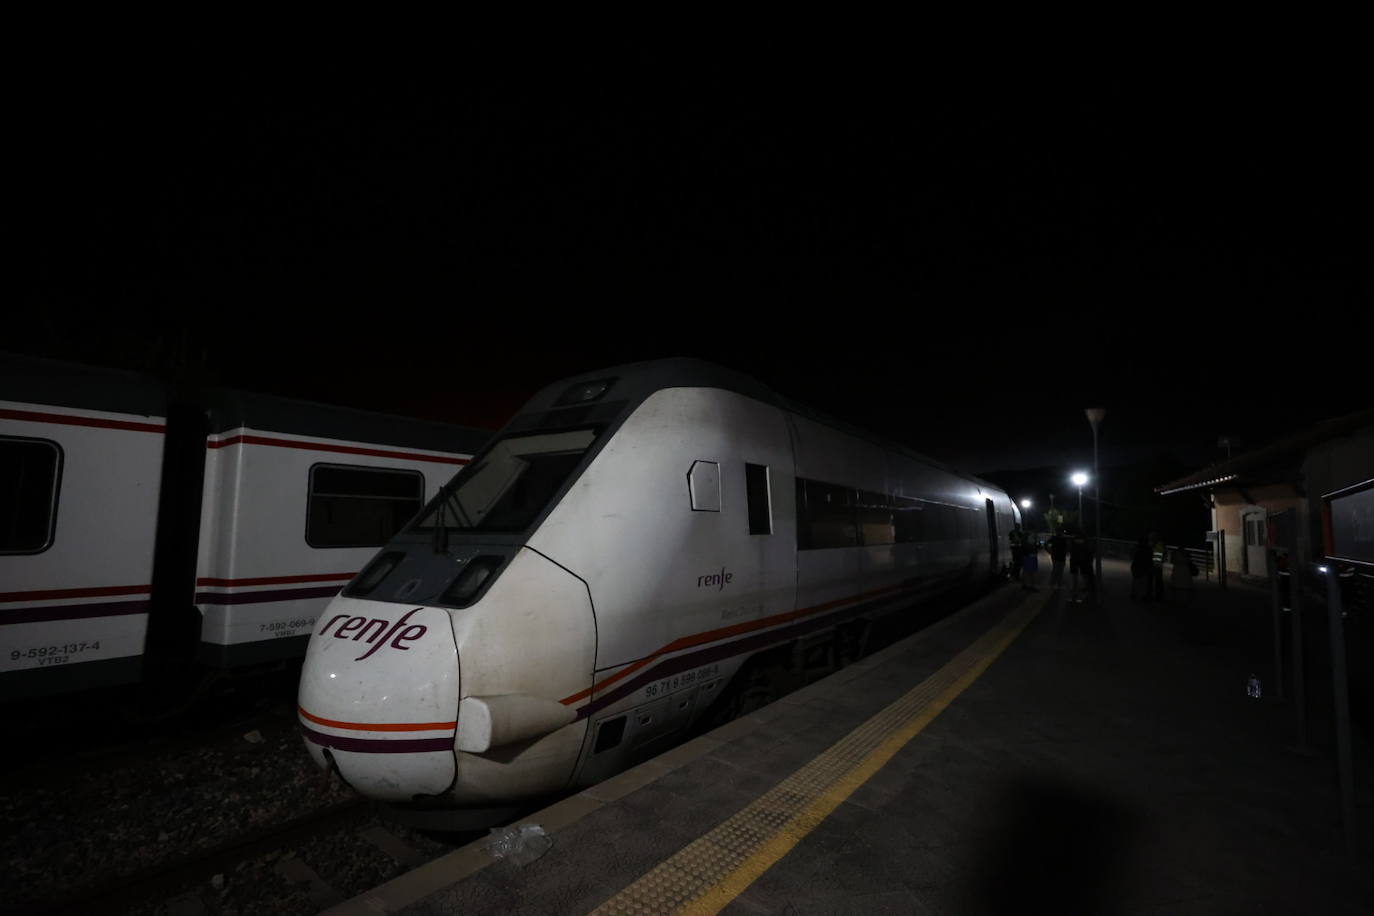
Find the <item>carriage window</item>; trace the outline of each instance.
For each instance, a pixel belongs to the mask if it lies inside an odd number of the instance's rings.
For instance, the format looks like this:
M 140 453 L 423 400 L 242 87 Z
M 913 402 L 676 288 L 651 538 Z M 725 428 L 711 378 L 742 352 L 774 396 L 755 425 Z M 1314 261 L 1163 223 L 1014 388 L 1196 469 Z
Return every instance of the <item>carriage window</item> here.
M 862 491 L 859 494 L 859 503 L 862 543 L 867 546 L 889 545 L 896 542 L 893 501 L 884 494 Z
M 0 441 L 0 554 L 40 553 L 52 545 L 62 453 L 55 441 L 4 437 Z
M 894 505 L 894 534 L 897 543 L 916 543 L 927 539 L 924 522 L 925 516 L 923 506 L 918 500 L 906 497 L 895 497 L 893 501 Z
M 420 472 L 318 464 L 311 467 L 306 539 L 312 548 L 382 546 L 417 513 L 423 504 L 424 479 Z
M 805 484 L 805 508 L 808 533 L 805 546 L 814 549 L 858 546 L 857 510 L 854 491 L 849 488 L 807 480 Z
M 768 466 L 745 463 L 747 495 L 750 534 L 772 534 Z
M 937 523 L 938 540 L 951 541 L 958 539 L 959 535 L 957 511 L 951 506 L 942 504 L 935 507 Z

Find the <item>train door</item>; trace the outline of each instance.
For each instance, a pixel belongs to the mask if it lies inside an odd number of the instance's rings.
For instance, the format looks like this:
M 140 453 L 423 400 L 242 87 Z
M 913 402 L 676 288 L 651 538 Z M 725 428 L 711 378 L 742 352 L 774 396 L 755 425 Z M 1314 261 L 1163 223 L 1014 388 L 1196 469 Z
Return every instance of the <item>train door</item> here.
M 993 499 L 985 499 L 987 527 L 989 544 L 990 572 L 995 579 L 1001 571 L 1001 563 L 999 555 L 999 540 L 995 505 Z

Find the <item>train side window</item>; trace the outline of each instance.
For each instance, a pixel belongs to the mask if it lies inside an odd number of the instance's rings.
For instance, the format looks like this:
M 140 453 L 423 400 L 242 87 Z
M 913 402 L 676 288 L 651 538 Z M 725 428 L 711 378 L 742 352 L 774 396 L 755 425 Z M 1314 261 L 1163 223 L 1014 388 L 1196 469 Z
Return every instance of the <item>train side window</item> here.
M 957 510 L 951 506 L 941 504 L 938 508 L 940 540 L 947 541 L 958 540 L 959 532 Z
M 958 522 L 958 536 L 960 540 L 971 540 L 975 535 L 974 520 L 970 511 L 961 509 L 956 511 Z
M 315 464 L 310 471 L 306 534 L 307 544 L 316 548 L 381 546 L 389 541 L 423 506 L 424 476 L 415 471 L 323 464 Z
M 896 541 L 893 503 L 886 495 L 862 490 L 859 494 L 859 508 L 862 543 L 866 546 L 892 545 Z
M 688 475 L 689 491 L 693 511 L 702 511 L 721 512 L 721 498 L 719 465 L 716 461 L 698 460 L 693 463 Z
M 854 490 L 849 488 L 813 481 L 806 481 L 806 498 L 810 537 L 809 548 L 817 549 L 858 546 L 857 508 Z
M 917 500 L 905 497 L 895 497 L 894 501 L 894 535 L 897 543 L 918 543 L 928 538 L 925 534 L 925 514 L 921 503 Z
M 55 441 L 14 437 L 0 437 L 0 554 L 33 554 L 45 551 L 53 543 L 63 451 Z
M 772 534 L 772 527 L 769 472 L 768 466 L 745 463 L 749 526 L 750 535 L 763 534 Z

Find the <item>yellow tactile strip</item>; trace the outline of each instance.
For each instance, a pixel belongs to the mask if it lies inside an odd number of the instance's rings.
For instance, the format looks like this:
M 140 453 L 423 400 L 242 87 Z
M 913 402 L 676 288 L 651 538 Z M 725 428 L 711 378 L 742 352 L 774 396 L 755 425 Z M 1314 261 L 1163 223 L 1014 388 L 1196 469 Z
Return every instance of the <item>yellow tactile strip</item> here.
M 977 679 L 1034 618 L 1042 602 L 1036 601 L 1023 605 L 911 691 L 889 705 L 741 811 L 673 855 L 594 910 L 593 914 L 717 913 L 792 848 Z

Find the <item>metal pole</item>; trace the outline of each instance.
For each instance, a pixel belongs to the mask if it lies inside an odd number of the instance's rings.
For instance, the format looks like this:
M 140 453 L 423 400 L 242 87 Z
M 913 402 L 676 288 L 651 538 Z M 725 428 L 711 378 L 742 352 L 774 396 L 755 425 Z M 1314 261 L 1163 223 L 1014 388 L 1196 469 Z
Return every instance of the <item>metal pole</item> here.
M 1280 576 L 1273 547 L 1265 546 L 1267 571 L 1271 581 L 1274 667 L 1274 680 L 1278 699 L 1283 700 L 1285 696 L 1283 669 L 1281 621 L 1282 606 L 1280 588 Z
M 1305 696 L 1305 678 L 1303 660 L 1303 647 L 1301 611 L 1301 567 L 1298 550 L 1298 525 L 1294 524 L 1290 536 L 1289 568 L 1290 572 L 1290 605 L 1291 609 L 1293 690 L 1297 730 L 1297 751 L 1308 752 Z
M 1274 555 L 1274 547 L 1264 547 L 1264 563 L 1270 575 L 1270 588 L 1272 603 L 1274 607 L 1274 687 L 1279 699 L 1283 699 L 1283 598 L 1279 593 L 1279 564 Z
M 1095 543 L 1094 547 L 1095 581 L 1095 600 L 1101 606 L 1103 589 L 1101 547 L 1101 514 L 1100 481 L 1098 458 L 1098 445 L 1097 422 L 1091 424 L 1093 433 L 1094 453 L 1095 515 Z
M 1218 583 L 1220 588 L 1225 588 L 1227 584 L 1227 580 L 1225 540 L 1225 533 L 1224 529 L 1218 529 Z
M 1353 856 L 1355 852 L 1354 790 L 1347 676 L 1343 624 L 1343 612 L 1337 568 L 1333 565 L 1328 568 L 1328 613 L 1337 745 L 1337 757 L 1342 807 L 1342 816 L 1347 853 Z

